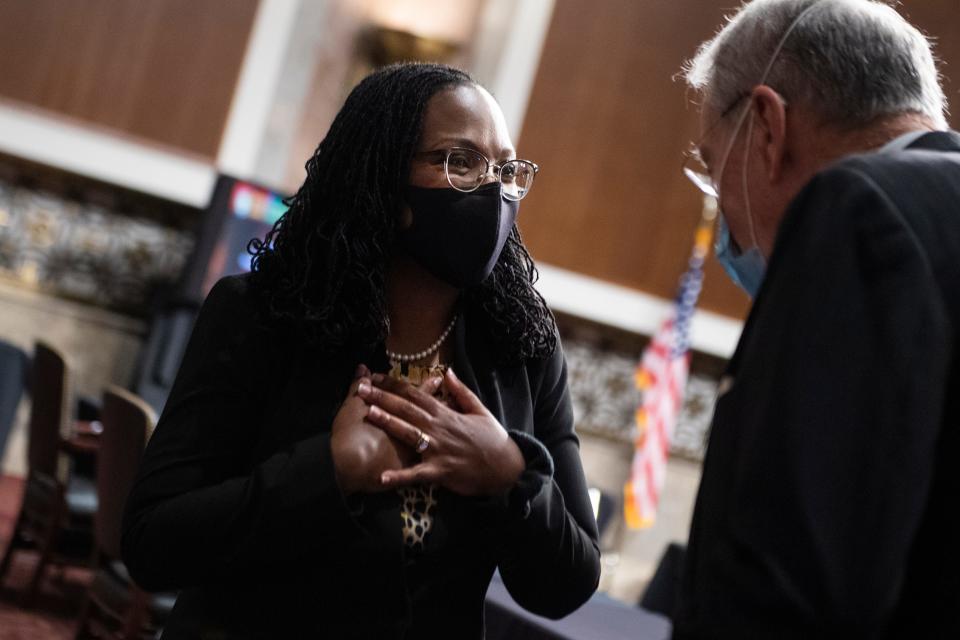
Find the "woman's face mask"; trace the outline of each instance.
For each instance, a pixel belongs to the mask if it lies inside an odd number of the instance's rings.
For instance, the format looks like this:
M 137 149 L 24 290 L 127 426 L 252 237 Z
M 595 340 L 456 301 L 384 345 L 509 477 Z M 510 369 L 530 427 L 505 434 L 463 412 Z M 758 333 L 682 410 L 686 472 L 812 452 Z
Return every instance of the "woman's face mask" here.
M 399 245 L 413 258 L 433 275 L 457 288 L 463 289 L 479 284 L 491 274 L 512 231 L 520 203 L 502 198 L 500 182 L 493 182 L 468 193 L 451 188 L 429 188 L 408 186 L 405 196 L 413 215 L 412 225 L 399 232 Z

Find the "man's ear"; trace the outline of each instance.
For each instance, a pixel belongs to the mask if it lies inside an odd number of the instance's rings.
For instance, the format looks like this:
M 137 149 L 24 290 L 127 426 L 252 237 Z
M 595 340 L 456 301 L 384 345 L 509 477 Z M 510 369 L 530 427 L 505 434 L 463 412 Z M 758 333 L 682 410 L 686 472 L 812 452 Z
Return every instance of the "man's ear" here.
M 768 179 L 772 183 L 776 183 L 781 179 L 787 152 L 786 147 L 787 142 L 786 129 L 786 103 L 776 91 L 765 85 L 759 85 L 751 92 L 752 108 L 754 112 L 754 125 L 756 129 L 754 133 L 754 142 L 763 160 Z

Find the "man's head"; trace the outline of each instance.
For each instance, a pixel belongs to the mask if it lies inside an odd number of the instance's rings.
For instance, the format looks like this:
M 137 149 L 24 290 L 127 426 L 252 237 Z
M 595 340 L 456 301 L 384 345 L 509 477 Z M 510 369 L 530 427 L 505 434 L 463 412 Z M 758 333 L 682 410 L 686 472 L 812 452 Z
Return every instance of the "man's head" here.
M 946 129 L 946 103 L 928 40 L 887 4 L 870 0 L 754 0 L 743 7 L 713 39 L 703 44 L 684 72 L 688 84 L 701 94 L 701 153 L 720 194 L 722 210 L 737 245 L 744 250 L 756 246 L 768 258 L 786 206 L 815 173 L 842 156 L 879 147 L 901 134 L 918 129 Z

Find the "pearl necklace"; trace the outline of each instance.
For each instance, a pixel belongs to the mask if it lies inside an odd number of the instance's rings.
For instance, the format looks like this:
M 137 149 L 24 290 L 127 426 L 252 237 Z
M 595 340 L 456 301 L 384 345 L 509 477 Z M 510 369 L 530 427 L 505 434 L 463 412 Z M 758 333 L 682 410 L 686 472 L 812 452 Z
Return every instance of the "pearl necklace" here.
M 387 350 L 387 354 L 391 361 L 402 363 L 409 363 L 418 361 L 426 358 L 432 355 L 438 351 L 453 329 L 458 319 L 459 313 L 452 319 L 442 334 L 431 346 L 424 350 L 413 354 L 401 354 Z

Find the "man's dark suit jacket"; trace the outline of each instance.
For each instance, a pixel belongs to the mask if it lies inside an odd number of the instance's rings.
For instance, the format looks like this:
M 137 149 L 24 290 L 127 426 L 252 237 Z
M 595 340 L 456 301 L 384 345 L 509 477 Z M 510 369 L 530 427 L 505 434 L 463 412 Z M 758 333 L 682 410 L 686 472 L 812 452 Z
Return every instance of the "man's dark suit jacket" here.
M 580 606 L 596 588 L 599 574 L 597 535 L 580 462 L 562 352 L 514 366 L 498 366 L 476 315 L 466 311 L 455 331 L 455 370 L 518 442 L 528 467 L 508 496 L 487 499 L 441 494 L 439 509 L 445 531 L 443 545 L 414 565 L 415 577 L 404 562 L 399 501 L 394 491 L 346 502 L 337 485 L 332 464 L 329 428 L 359 361 L 383 371 L 387 364 L 382 350 L 331 361 L 263 320 L 248 275 L 222 279 L 209 294 L 196 324 L 172 393 L 146 450 L 138 479 L 126 507 L 122 555 L 133 577 L 146 589 L 182 590 L 163 638 L 478 638 L 482 637 L 484 594 L 496 566 L 517 602 L 534 612 L 558 618 Z
M 694 516 L 675 624 L 674 638 L 960 638 L 960 471 L 960 369 L 956 354 L 960 311 L 960 134 L 939 132 L 924 135 L 905 150 L 848 157 L 818 174 L 792 202 L 782 223 L 766 276 L 726 374 L 732 385 L 718 400 Z

